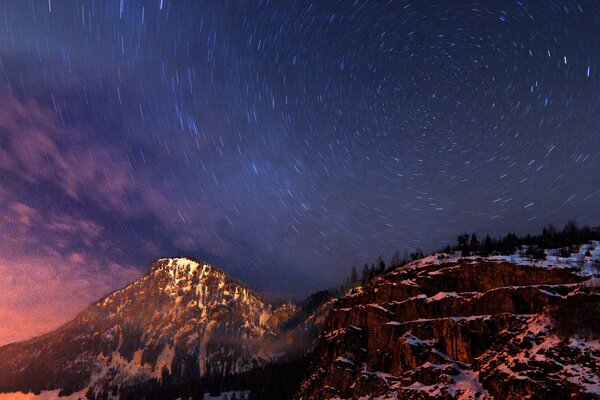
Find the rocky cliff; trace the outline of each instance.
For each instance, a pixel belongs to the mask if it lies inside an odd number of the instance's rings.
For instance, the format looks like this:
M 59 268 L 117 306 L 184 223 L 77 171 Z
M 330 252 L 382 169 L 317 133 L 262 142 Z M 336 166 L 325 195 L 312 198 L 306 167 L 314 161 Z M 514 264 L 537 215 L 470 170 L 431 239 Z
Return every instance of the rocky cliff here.
M 93 304 L 61 329 L 31 340 L 0 347 L 0 400 L 4 393 L 41 393 L 40 398 L 134 399 L 223 398 L 210 396 L 224 391 L 262 400 L 390 399 L 600 399 L 600 289 L 595 271 L 582 268 L 527 262 L 499 257 L 450 258 L 441 254 L 416 261 L 376 277 L 368 286 L 356 288 L 336 300 L 327 292 L 319 292 L 300 303 L 270 304 L 255 292 L 234 280 L 213 265 L 187 258 L 157 260 L 142 278 Z
M 574 268 L 515 264 L 498 258 L 475 258 L 449 259 L 442 255 L 435 255 L 409 264 L 379 277 L 367 287 L 356 289 L 335 303 L 327 318 L 309 370 L 297 396 L 298 400 L 375 398 L 380 399 L 567 399 L 600 399 L 600 290 L 595 279 Z

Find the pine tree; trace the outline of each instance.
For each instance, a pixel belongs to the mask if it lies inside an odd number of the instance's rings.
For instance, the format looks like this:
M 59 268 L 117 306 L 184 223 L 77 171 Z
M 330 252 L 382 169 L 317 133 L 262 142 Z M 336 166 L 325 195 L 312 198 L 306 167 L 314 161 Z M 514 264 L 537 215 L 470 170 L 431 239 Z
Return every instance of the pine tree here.
M 467 234 L 462 234 L 464 235 L 459 235 L 457 238 L 458 248 L 462 253 L 463 255 L 467 255 L 468 249 L 468 245 L 469 235 Z
M 370 271 L 367 263 L 365 263 L 362 273 L 362 281 L 363 285 L 366 285 L 368 283 L 369 279 Z
M 424 257 L 424 255 L 421 250 L 420 247 L 417 247 L 414 253 L 411 254 L 411 258 L 414 262 L 416 260 Z
M 472 233 L 470 241 L 470 251 L 474 253 L 475 253 L 479 252 L 480 244 L 480 243 L 475 233 Z
M 378 259 L 378 261 L 379 273 L 383 273 L 385 270 L 385 266 L 386 266 L 382 255 L 380 255 Z
M 399 250 L 396 250 L 391 260 L 391 267 L 396 267 L 400 266 L 401 262 Z
M 490 237 L 488 233 L 485 238 L 483 244 L 483 256 L 488 256 L 492 253 L 493 249 L 493 245 L 491 237 Z

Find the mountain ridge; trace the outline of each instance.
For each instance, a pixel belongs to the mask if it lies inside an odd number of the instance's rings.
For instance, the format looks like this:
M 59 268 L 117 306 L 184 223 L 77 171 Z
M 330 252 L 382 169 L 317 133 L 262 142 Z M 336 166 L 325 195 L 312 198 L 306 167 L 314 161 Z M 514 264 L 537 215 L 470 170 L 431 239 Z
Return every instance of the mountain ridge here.
M 373 398 L 378 400 L 399 399 L 521 399 L 532 398 L 557 399 L 599 399 L 600 395 L 600 288 L 598 276 L 574 267 L 521 260 L 508 261 L 503 257 L 453 257 L 438 254 L 412 262 L 376 278 L 368 285 L 352 290 L 332 307 L 325 323 L 310 366 L 295 400 L 308 400 Z M 574 327 L 568 333 L 560 333 L 566 327 Z M 589 340 L 579 339 L 585 331 Z
M 380 399 L 526 398 L 542 390 L 560 397 L 572 392 L 576 399 L 600 399 L 600 336 L 600 287 L 597 272 L 587 264 L 556 265 L 560 257 L 542 261 L 513 256 L 466 256 L 438 253 L 383 272 L 368 282 L 354 286 L 339 298 L 324 290 L 300 302 L 268 303 L 255 291 L 213 265 L 190 257 L 156 259 L 142 277 L 92 304 L 69 323 L 46 335 L 0 347 L 0 372 L 0 400 L 3 393 L 29 392 L 94 400 L 202 398 L 228 391 L 250 399 L 277 400 L 317 400 L 371 398 Z M 542 371 L 551 378 L 545 383 L 534 380 Z M 582 342 L 581 331 L 592 339 Z M 566 367 L 556 371 L 555 363 Z
M 222 270 L 202 261 L 187 257 L 159 259 L 150 266 L 145 274 L 135 281 L 93 303 L 72 320 L 55 331 L 29 340 L 0 347 L 0 357 L 9 361 L 0 366 L 0 391 L 37 391 L 60 389 L 62 394 L 77 392 L 88 386 L 88 394 L 97 397 L 111 391 L 115 385 L 136 387 L 145 382 L 152 386 L 174 388 L 195 395 L 194 386 L 207 376 L 216 388 L 224 377 L 243 374 L 269 363 L 301 354 L 304 350 L 303 330 L 293 328 L 279 329 L 299 311 L 293 303 L 285 303 L 275 306 L 261 300 L 257 292 L 231 278 Z M 36 357 L 45 351 L 45 359 L 40 360 Z

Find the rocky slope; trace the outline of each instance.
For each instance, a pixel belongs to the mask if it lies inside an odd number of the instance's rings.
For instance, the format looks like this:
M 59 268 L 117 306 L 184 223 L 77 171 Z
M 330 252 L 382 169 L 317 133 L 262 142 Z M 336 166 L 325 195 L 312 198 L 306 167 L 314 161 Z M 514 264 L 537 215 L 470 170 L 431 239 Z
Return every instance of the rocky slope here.
M 16 399 L 15 393 L 29 393 L 25 398 L 52 399 L 66 395 L 70 399 L 129 399 L 224 398 L 217 393 L 227 391 L 256 399 L 274 400 L 363 399 L 600 399 L 600 289 L 596 272 L 587 268 L 560 266 L 499 257 L 481 258 L 454 258 L 438 255 L 413 262 L 376 278 L 367 287 L 354 289 L 338 300 L 327 292 L 319 292 L 300 303 L 271 304 L 212 265 L 188 258 L 157 260 L 141 279 L 90 306 L 73 321 L 52 333 L 24 342 L 0 347 L 0 398 Z
M 383 275 L 366 287 L 356 290 L 335 303 L 326 320 L 309 370 L 297 396 L 297 400 L 342 399 L 453 399 L 596 399 L 600 398 L 600 290 L 595 279 L 574 268 L 525 265 L 518 265 L 499 258 L 476 258 L 448 259 L 443 255 L 435 255 L 412 263 Z
M 71 322 L 54 332 L 25 342 L 0 347 L 0 392 L 55 392 L 62 395 L 77 394 L 93 399 L 122 398 L 174 398 L 183 396 L 202 397 L 205 392 L 218 392 L 229 387 L 254 389 L 254 394 L 266 389 L 257 386 L 259 381 L 267 382 L 275 376 L 299 380 L 303 371 L 302 358 L 309 341 L 311 321 L 300 319 L 300 308 L 291 302 L 275 306 L 264 301 L 253 291 L 229 278 L 224 272 L 206 263 L 187 258 L 157 260 L 142 278 L 92 305 Z M 292 396 L 284 391 L 278 395 L 268 391 L 267 397 Z M 272 368 L 283 369 L 274 375 Z

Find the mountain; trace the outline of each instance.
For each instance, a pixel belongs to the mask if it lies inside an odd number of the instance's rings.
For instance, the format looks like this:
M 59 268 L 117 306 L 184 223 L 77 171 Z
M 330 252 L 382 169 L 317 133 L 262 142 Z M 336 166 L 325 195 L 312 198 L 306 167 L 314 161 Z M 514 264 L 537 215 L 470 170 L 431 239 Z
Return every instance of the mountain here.
M 267 390 L 257 384 L 274 378 L 273 368 L 278 368 L 277 377 L 298 383 L 304 368 L 305 353 L 318 331 L 300 306 L 292 303 L 273 305 L 263 300 L 260 295 L 232 279 L 221 270 L 201 261 L 187 258 L 157 260 L 140 279 L 93 304 L 77 316 L 74 320 L 53 332 L 27 341 L 0 347 L 0 392 L 55 392 L 62 395 L 86 396 L 93 399 L 122 398 L 174 398 L 184 396 L 199 398 L 205 393 L 240 387 L 254 389 L 254 393 Z M 272 391 L 266 395 L 275 398 L 291 395 L 285 384 L 280 384 L 279 393 Z
M 557 264 L 561 257 L 536 262 L 519 256 L 466 257 L 437 254 L 388 271 L 336 298 L 329 291 L 318 292 L 301 302 L 272 304 L 216 267 L 190 258 L 161 259 L 155 262 L 141 279 L 93 304 L 66 325 L 44 336 L 0 347 L 0 400 L 11 399 L 123 399 L 250 399 L 273 400 L 378 399 L 600 399 L 600 282 L 593 255 L 570 259 L 571 265 Z
M 334 304 L 327 317 L 309 369 L 297 395 L 296 400 L 355 399 L 600 399 L 600 286 L 598 280 L 582 268 L 560 267 L 547 262 L 536 263 L 508 257 L 453 257 L 439 254 L 416 261 L 378 277 L 365 287 L 355 289 Z

